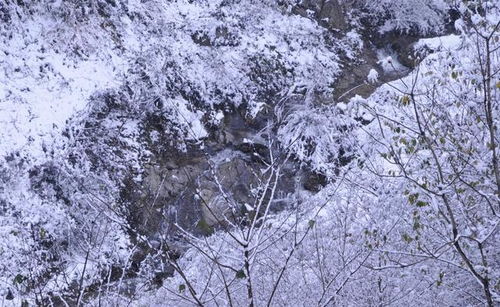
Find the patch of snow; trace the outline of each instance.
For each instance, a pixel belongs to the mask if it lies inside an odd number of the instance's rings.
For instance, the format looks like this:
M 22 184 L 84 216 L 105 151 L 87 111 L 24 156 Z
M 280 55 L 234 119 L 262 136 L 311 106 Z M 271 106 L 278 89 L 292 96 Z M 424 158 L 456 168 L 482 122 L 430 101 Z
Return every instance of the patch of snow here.
M 197 141 L 208 136 L 208 133 L 205 128 L 201 120 L 204 114 L 202 111 L 192 111 L 188 109 L 188 102 L 181 98 L 175 99 L 169 99 L 167 100 L 170 104 L 176 111 L 180 118 L 180 123 L 186 125 L 187 129 L 187 133 L 186 140 L 193 140 Z
M 471 20 L 473 24 L 477 25 L 484 19 L 477 13 L 472 16 L 471 15 Z
M 415 45 L 415 50 L 419 50 L 425 47 L 429 48 L 433 50 L 448 49 L 454 50 L 458 49 L 461 45 L 462 41 L 459 35 L 452 34 L 450 35 L 442 36 L 431 38 L 420 39 Z
M 378 81 L 379 74 L 375 69 L 371 69 L 367 77 L 368 82 L 373 83 L 379 82 Z
M 249 111 L 248 109 L 248 114 L 251 118 L 255 118 L 261 110 L 263 110 L 266 105 L 266 103 L 262 102 L 252 101 L 250 104 Z
M 117 85 L 117 76 L 119 72 L 112 61 L 108 62 L 101 59 L 91 58 L 81 61 L 73 60 L 62 54 L 46 50 L 43 43 L 32 43 L 19 36 L 14 36 L 7 44 L 0 48 L 0 53 L 4 54 L 0 60 L 0 140 L 0 156 L 5 156 L 11 152 L 22 151 L 39 158 L 43 156 L 43 146 L 50 146 L 60 133 L 67 119 L 87 105 L 87 100 L 93 92 Z
M 384 49 L 380 49 L 378 50 L 377 51 L 377 55 L 378 61 L 377 63 L 381 65 L 384 72 L 388 73 L 397 72 L 401 71 L 406 70 L 406 67 L 401 64 L 397 59 L 397 55 L 391 50 Z

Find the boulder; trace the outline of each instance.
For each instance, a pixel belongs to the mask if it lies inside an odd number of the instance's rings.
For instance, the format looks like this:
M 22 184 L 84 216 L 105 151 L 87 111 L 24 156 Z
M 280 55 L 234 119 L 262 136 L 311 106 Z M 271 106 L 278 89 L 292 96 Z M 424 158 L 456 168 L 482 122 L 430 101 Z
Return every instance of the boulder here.
M 346 30 L 347 26 L 346 20 L 343 8 L 340 4 L 338 0 L 304 0 L 293 9 L 294 13 L 304 17 L 313 18 L 318 21 L 318 23 L 327 28 L 334 30 L 339 30 L 341 31 Z

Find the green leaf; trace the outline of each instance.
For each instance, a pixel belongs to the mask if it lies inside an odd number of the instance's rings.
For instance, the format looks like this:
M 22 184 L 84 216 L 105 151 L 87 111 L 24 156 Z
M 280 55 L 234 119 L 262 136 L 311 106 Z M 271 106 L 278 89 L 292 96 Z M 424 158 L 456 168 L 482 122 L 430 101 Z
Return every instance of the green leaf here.
M 26 277 L 20 274 L 17 274 L 13 280 L 13 284 L 19 284 L 23 283 L 24 280 L 26 280 Z
M 402 235 L 403 240 L 408 243 L 411 243 L 413 240 L 413 238 L 412 238 L 408 235 L 405 233 Z
M 39 232 L 40 236 L 40 237 L 42 240 L 46 238 L 47 232 L 44 228 L 40 228 Z
M 417 207 L 424 207 L 428 205 L 428 203 L 423 201 L 418 201 L 416 204 Z
M 419 194 L 417 193 L 413 194 L 410 194 L 408 197 L 408 201 L 411 203 L 409 204 L 414 204 L 418 199 Z
M 185 284 L 180 284 L 178 288 L 179 290 L 179 292 L 183 292 L 186 288 Z
M 316 222 L 314 221 L 316 220 L 309 220 L 308 222 L 309 228 L 313 228 Z
M 245 278 L 246 276 L 245 272 L 244 272 L 242 268 L 241 270 L 237 271 L 236 276 L 236 278 L 241 279 Z
M 400 99 L 400 100 L 403 106 L 406 106 L 410 104 L 411 100 L 411 98 L 409 96 L 405 95 Z
M 214 231 L 213 227 L 207 223 L 204 219 L 201 219 L 197 224 L 197 228 L 207 234 L 212 234 Z

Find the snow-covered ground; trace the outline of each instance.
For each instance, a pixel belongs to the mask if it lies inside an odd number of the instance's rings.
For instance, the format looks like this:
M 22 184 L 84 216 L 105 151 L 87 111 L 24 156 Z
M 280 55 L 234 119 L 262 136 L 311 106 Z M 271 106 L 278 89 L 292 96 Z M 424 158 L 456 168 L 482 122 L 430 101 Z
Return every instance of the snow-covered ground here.
M 4 157 L 9 154 L 19 152 L 37 159 L 44 158 L 46 151 L 50 151 L 56 139 L 59 138 L 67 120 L 77 112 L 84 109 L 89 102 L 89 97 L 93 93 L 119 84 L 119 76 L 123 73 L 118 57 L 113 61 L 107 61 L 97 58 L 80 59 L 56 52 L 50 47 L 50 43 L 44 39 L 53 28 L 59 26 L 46 19 L 38 18 L 23 25 L 23 31 L 15 32 L 11 38 L 3 38 L 4 44 L 0 44 L 0 118 L 0 156 Z

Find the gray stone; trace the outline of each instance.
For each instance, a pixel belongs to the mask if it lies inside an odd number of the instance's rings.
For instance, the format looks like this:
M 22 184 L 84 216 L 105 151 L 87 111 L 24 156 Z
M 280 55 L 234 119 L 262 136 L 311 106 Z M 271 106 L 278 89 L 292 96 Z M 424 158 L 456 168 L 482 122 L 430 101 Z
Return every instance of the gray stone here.
M 304 17 L 316 19 L 321 25 L 326 27 L 330 29 L 341 30 L 341 31 L 346 30 L 347 26 L 346 19 L 344 13 L 343 7 L 339 4 L 338 0 L 305 0 L 295 7 L 294 6 L 293 12 Z M 313 14 L 311 17 L 311 11 Z

